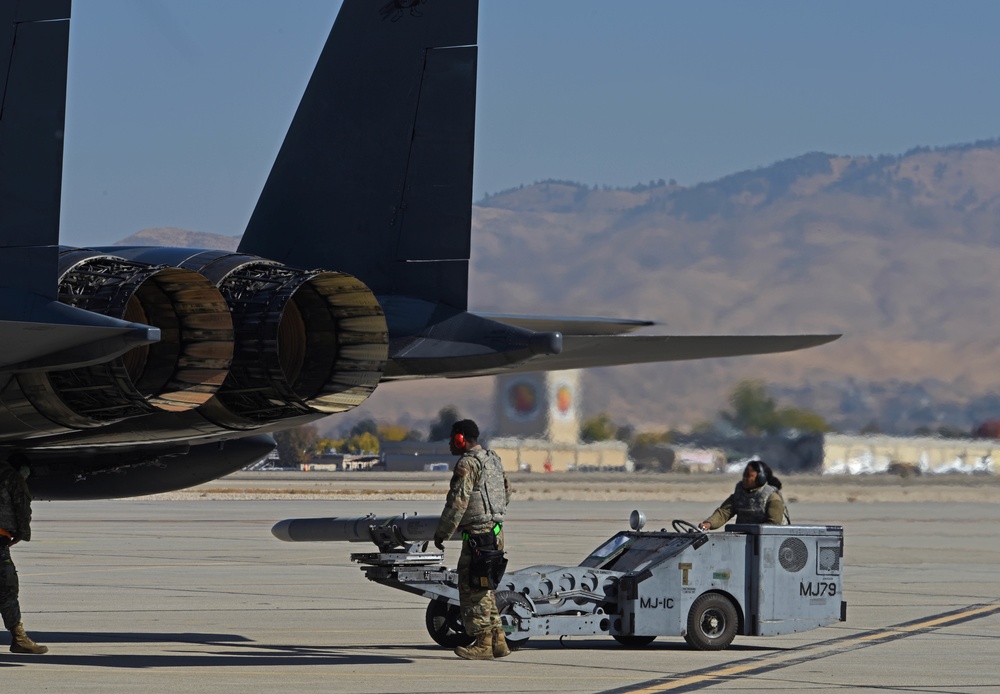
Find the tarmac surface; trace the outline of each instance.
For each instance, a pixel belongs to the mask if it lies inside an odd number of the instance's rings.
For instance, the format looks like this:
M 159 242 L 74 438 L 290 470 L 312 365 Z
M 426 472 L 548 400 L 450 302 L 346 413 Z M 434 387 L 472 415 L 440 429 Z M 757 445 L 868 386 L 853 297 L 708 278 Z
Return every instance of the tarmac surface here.
M 797 503 L 795 521 L 845 526 L 844 593 L 849 605 L 847 621 L 801 634 L 770 638 L 738 637 L 728 651 L 692 652 L 679 637 L 661 637 L 645 649 L 626 649 L 607 637 L 536 638 L 501 662 L 466 662 L 431 641 L 424 628 L 426 600 L 366 581 L 348 554 L 375 548 L 367 544 L 279 543 L 269 529 L 282 518 L 440 512 L 441 502 L 420 500 L 264 499 L 155 499 L 35 503 L 34 541 L 12 548 L 21 579 L 21 604 L 28 633 L 52 650 L 46 656 L 15 656 L 0 649 L 0 678 L 5 692 L 513 692 L 864 691 L 978 693 L 1000 691 L 1000 504 L 993 502 Z M 674 517 L 697 522 L 716 506 L 700 502 L 521 500 L 511 505 L 506 534 L 511 569 L 537 564 L 575 564 L 612 533 L 627 528 L 628 513 L 637 506 L 650 518 L 646 528 L 668 527 Z M 457 560 L 458 545 L 448 548 L 448 564 Z

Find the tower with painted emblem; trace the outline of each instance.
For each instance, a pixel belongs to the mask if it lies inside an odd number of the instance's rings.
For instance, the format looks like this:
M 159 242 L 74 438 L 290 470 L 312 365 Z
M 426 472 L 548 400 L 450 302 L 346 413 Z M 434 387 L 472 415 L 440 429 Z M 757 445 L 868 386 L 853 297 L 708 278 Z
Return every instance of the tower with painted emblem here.
M 498 377 L 496 392 L 497 433 L 501 436 L 549 440 L 553 442 L 575 444 L 579 441 L 580 418 L 579 406 L 580 372 L 575 370 L 533 373 Z
M 499 453 L 507 471 L 564 472 L 579 470 L 630 470 L 626 444 L 619 441 L 580 443 L 579 436 L 582 412 L 581 372 L 576 370 L 509 375 L 497 377 L 495 398 L 496 434 L 487 445 Z

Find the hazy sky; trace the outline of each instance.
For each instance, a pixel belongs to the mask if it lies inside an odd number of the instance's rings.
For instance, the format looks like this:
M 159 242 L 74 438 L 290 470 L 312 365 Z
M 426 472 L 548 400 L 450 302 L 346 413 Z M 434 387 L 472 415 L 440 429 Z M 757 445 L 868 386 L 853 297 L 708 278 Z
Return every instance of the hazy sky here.
M 901 153 L 916 146 L 965 143 L 1000 136 L 1000 93 L 995 72 L 1000 56 L 1000 4 L 994 1 L 932 2 L 918 0 L 758 1 L 668 0 L 481 0 L 475 197 L 549 177 L 622 187 L 661 178 L 692 184 L 817 150 L 841 154 Z M 332 0 L 73 0 L 61 241 L 74 245 L 109 243 L 146 227 L 170 226 L 234 235 L 244 228 L 340 4 Z

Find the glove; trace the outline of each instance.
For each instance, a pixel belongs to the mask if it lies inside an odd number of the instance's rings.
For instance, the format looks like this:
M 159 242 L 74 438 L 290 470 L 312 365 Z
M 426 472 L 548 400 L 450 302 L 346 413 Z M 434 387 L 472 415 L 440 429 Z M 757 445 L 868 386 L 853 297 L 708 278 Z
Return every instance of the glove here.
M 444 539 L 436 536 L 434 538 L 434 544 L 437 549 L 444 551 L 445 549 L 444 543 Z

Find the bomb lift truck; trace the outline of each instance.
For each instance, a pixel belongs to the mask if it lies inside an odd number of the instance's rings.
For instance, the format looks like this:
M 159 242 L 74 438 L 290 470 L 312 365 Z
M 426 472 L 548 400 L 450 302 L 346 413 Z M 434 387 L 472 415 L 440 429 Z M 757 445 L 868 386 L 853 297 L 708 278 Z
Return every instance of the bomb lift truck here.
M 506 573 L 495 594 L 509 645 L 515 649 L 536 636 L 607 635 L 626 646 L 641 648 L 660 636 L 679 636 L 697 650 L 722 650 L 737 636 L 772 636 L 805 631 L 847 619 L 842 587 L 843 531 L 839 526 L 727 525 L 722 532 L 706 533 L 687 521 L 673 520 L 672 531 L 644 531 L 645 515 L 635 510 L 630 517 L 630 530 L 615 533 L 577 566 L 538 565 Z M 402 515 L 398 517 L 332 518 L 285 520 L 273 526 L 273 535 L 285 541 L 374 541 L 379 552 L 351 554 L 369 580 L 428 598 L 426 625 L 432 640 L 449 649 L 472 642 L 461 624 L 456 571 L 444 567 L 442 552 L 426 550 L 439 517 Z

